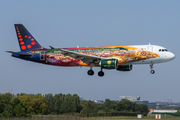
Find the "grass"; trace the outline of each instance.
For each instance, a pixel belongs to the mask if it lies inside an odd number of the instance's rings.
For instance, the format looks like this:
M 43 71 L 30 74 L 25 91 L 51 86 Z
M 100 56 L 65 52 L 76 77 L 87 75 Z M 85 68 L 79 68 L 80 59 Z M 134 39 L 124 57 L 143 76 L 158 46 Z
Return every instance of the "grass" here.
M 142 119 L 138 119 L 137 116 L 114 116 L 98 117 L 82 117 L 68 116 L 54 117 L 50 116 L 46 117 L 11 117 L 7 118 L 9 117 L 6 118 L 0 117 L 0 120 L 119 120 L 117 119 L 122 120 L 155 120 L 155 115 L 146 115 L 148 116 L 144 116 Z M 162 115 L 162 120 L 180 120 L 180 117 L 173 116 L 169 115 Z
M 81 117 L 81 120 L 110 120 L 125 119 L 138 119 L 138 120 L 140 119 L 136 117 L 138 116 L 108 116 L 104 117 Z M 162 115 L 162 119 L 165 120 L 173 120 L 171 119 L 176 120 L 180 120 L 180 117 L 173 116 L 169 115 Z M 149 119 L 150 120 L 154 120 L 155 119 L 155 115 L 148 115 L 146 116 L 145 116 L 141 119 L 139 120 Z

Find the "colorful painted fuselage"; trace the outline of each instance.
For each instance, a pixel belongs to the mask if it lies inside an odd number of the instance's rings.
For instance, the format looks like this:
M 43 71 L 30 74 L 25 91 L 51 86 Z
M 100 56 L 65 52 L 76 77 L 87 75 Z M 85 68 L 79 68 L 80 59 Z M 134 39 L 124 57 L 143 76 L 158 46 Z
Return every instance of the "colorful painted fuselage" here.
M 131 64 L 138 64 L 138 60 L 140 62 L 141 60 L 142 64 L 147 63 L 148 59 L 149 61 L 149 63 L 155 63 L 159 61 L 160 62 L 167 62 L 162 60 L 163 54 L 164 52 L 164 59 L 168 51 L 160 52 L 159 53 L 156 49 L 164 49 L 163 47 L 150 45 L 141 45 L 137 46 L 116 46 L 96 47 L 92 47 L 72 48 L 63 48 L 70 51 L 71 51 L 89 55 L 97 56 L 109 59 L 114 58 L 118 60 L 118 65 Z M 57 49 L 52 49 L 35 50 L 31 50 L 25 53 L 33 55 L 32 56 L 31 60 L 33 61 L 42 63 L 47 64 L 61 66 L 88 66 L 90 65 L 82 62 L 82 61 L 69 56 L 65 56 Z M 156 48 L 155 51 L 154 53 L 152 48 Z M 148 48 L 151 48 L 149 51 Z M 37 57 L 32 57 L 35 56 Z

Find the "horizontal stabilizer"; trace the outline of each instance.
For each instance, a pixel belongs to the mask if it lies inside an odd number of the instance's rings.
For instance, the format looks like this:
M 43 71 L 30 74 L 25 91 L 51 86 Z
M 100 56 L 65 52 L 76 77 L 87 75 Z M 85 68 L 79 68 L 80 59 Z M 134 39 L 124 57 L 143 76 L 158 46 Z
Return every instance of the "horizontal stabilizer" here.
M 9 53 L 16 54 L 26 56 L 32 56 L 29 54 L 21 53 L 10 51 L 5 51 Z

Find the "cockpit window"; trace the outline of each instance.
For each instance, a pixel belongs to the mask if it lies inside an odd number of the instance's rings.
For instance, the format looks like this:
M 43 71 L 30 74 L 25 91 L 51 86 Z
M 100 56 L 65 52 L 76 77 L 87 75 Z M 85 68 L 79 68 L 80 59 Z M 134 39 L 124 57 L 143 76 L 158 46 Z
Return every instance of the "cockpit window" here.
M 166 51 L 167 52 L 169 50 L 165 49 L 159 49 L 159 52 L 165 52 Z

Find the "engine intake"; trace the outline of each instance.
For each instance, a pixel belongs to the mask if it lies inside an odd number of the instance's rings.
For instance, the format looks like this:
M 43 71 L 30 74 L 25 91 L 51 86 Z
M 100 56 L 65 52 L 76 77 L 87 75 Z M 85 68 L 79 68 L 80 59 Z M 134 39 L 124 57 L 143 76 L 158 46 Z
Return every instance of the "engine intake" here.
M 100 64 L 102 68 L 107 69 L 117 69 L 118 67 L 118 60 L 116 59 L 104 59 L 103 61 L 102 59 Z
M 119 65 L 117 68 L 118 71 L 131 71 L 132 69 L 132 65 Z

